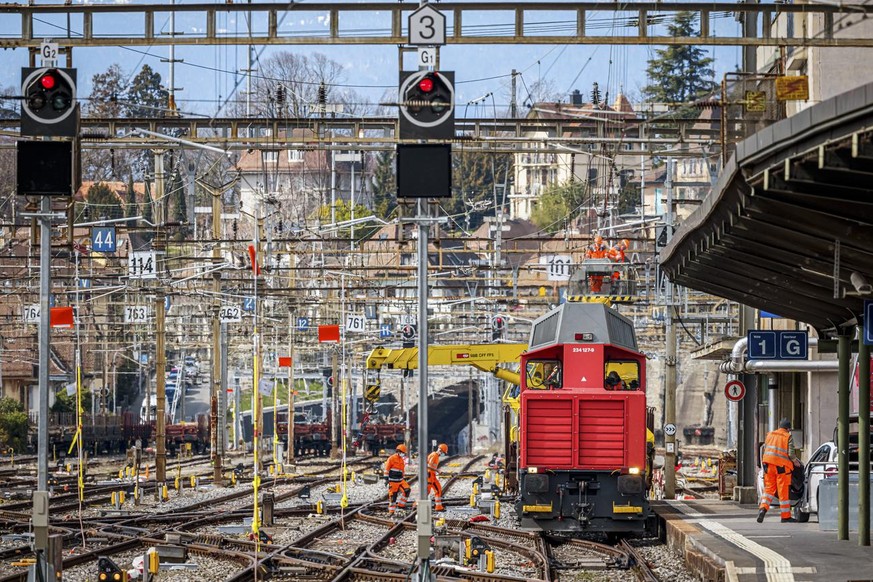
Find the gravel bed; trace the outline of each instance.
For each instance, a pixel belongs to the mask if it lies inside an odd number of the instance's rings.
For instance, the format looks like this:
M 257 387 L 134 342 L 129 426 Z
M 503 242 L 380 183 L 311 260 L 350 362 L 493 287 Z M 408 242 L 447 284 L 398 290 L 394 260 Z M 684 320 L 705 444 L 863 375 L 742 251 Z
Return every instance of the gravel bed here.
M 338 529 L 315 541 L 311 547 L 338 555 L 353 556 L 360 547 L 370 545 L 387 532 L 384 527 L 358 520 L 353 520 L 346 523 L 345 529 Z
M 261 529 L 273 538 L 272 544 L 280 546 L 290 545 L 302 536 L 322 526 L 335 518 L 335 516 L 311 514 L 306 517 L 289 517 L 277 518 L 274 526 L 262 526 Z M 212 523 L 206 526 L 185 531 L 194 535 L 208 535 L 213 536 L 217 534 L 219 525 L 242 525 L 242 521 L 238 520 L 231 523 Z M 224 534 L 223 537 L 228 539 L 249 540 L 250 528 L 246 528 L 244 532 L 237 534 Z
M 387 486 L 381 481 L 374 484 L 357 483 L 349 479 L 346 483 L 346 494 L 349 505 L 369 503 L 382 500 L 387 496 Z M 276 504 L 276 509 L 306 507 L 311 507 L 319 500 L 323 500 L 326 507 L 339 507 L 339 500 L 326 500 L 324 495 L 337 493 L 335 488 L 339 481 L 311 488 L 309 500 L 296 497 L 284 500 Z
M 415 562 L 417 555 L 417 534 L 415 530 L 409 530 L 405 529 L 394 537 L 394 543 L 389 543 L 377 554 L 386 559 L 409 563 Z
M 642 558 L 646 560 L 657 577 L 664 582 L 694 582 L 698 579 L 685 567 L 684 557 L 679 551 L 670 549 L 656 538 L 646 538 L 644 539 L 630 540 L 631 544 L 637 549 Z
M 304 518 L 294 517 L 277 518 L 274 526 L 264 526 L 262 529 L 272 536 L 274 545 L 284 546 L 289 545 L 304 535 L 321 527 L 336 517 L 333 516 L 313 514 Z
M 25 567 L 16 566 L 12 566 L 10 562 L 0 562 L 0 576 L 4 577 L 10 575 L 14 573 L 20 573 L 25 571 Z M 32 555 L 29 557 L 33 557 Z
M 161 569 L 156 578 L 162 582 L 188 582 L 192 580 L 213 581 L 217 582 L 224 580 L 235 571 L 240 570 L 243 566 L 240 562 L 227 558 L 191 553 L 188 562 L 198 564 L 198 568 L 181 568 L 177 570 Z M 97 580 L 97 561 L 72 567 L 64 571 L 64 580 L 77 581 L 88 581 Z M 119 567 L 126 571 L 131 570 L 134 559 L 145 554 L 146 547 L 141 549 L 128 551 L 109 556 Z

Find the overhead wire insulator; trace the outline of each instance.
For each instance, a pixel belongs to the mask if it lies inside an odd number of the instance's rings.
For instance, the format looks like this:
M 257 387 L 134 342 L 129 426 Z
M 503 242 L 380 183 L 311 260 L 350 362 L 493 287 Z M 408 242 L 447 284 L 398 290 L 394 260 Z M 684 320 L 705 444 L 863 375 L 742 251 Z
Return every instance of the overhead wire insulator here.
M 322 82 L 319 86 L 317 92 L 317 105 L 324 107 L 326 104 L 326 94 L 327 92 L 325 84 Z

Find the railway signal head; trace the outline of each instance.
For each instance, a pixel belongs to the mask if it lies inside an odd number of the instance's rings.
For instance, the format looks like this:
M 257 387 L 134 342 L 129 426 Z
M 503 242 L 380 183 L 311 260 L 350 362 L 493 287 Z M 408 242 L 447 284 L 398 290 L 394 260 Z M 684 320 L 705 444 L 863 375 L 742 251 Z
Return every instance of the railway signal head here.
M 98 580 L 101 582 L 120 582 L 126 578 L 124 571 L 112 560 L 105 556 L 98 557 Z
M 22 98 L 21 134 L 28 136 L 49 136 L 76 137 L 78 133 L 78 110 L 76 100 L 76 70 L 72 69 L 42 67 L 42 68 L 22 68 Z
M 403 139 L 452 139 L 454 135 L 454 72 L 418 71 L 416 72 L 401 72 L 399 93 L 400 113 L 399 137 Z

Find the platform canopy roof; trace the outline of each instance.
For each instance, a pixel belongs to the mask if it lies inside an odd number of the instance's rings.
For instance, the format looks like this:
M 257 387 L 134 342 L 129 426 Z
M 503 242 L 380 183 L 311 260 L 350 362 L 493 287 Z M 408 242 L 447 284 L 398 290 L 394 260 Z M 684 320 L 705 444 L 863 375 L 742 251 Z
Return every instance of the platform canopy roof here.
M 740 143 L 712 191 L 699 208 L 682 224 L 661 254 L 660 263 L 669 278 L 677 284 L 732 300 L 775 314 L 811 324 L 822 334 L 832 335 L 844 326 L 860 324 L 865 299 L 873 299 L 868 286 L 873 283 L 873 82 L 823 102 L 760 131 Z

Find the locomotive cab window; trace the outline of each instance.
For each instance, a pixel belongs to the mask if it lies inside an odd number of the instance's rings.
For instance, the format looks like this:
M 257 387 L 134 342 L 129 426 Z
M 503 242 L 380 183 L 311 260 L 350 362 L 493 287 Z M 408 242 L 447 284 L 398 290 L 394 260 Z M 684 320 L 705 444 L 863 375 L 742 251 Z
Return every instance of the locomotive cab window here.
M 529 360 L 526 365 L 526 385 L 528 389 L 543 390 L 553 390 L 562 388 L 562 379 L 561 362 L 558 360 Z
M 636 391 L 640 390 L 639 371 L 639 363 L 635 361 L 607 361 L 604 373 L 604 388 L 607 390 L 625 390 Z

